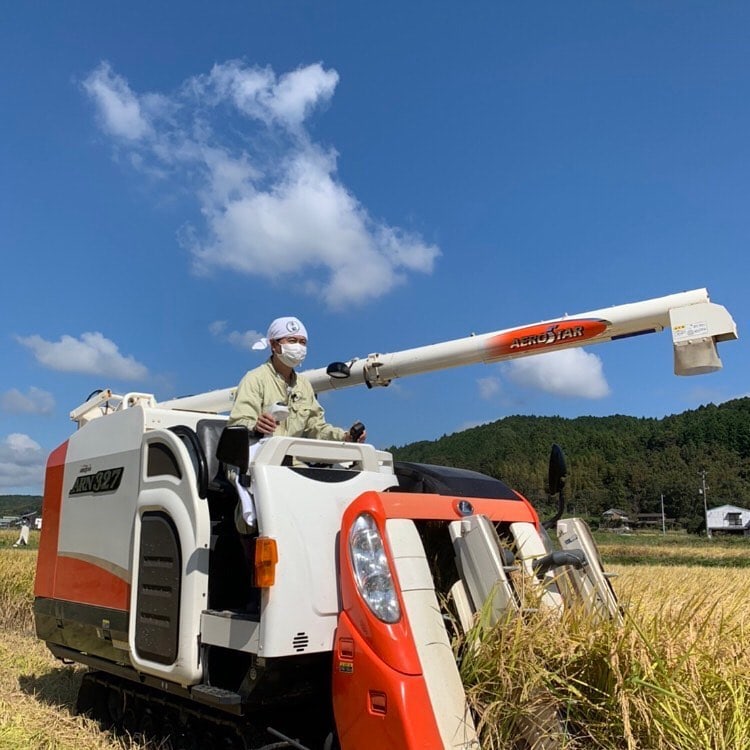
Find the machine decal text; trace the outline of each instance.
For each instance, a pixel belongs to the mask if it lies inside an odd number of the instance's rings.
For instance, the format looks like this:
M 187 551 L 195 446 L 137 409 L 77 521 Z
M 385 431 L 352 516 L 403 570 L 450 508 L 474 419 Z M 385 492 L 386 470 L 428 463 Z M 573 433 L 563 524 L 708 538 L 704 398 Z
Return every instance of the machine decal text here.
M 95 473 L 84 475 L 77 477 L 69 493 L 71 495 L 103 493 L 104 492 L 113 492 L 119 487 L 123 473 L 125 467 L 116 467 L 110 469 L 102 470 Z
M 572 319 L 567 320 L 534 325 L 501 334 L 490 340 L 488 347 L 492 356 L 499 356 L 522 353 L 526 350 L 542 349 L 592 339 L 604 333 L 610 325 L 607 321 L 596 319 Z
M 584 330 L 583 326 L 577 326 L 562 328 L 557 324 L 552 324 L 542 334 L 530 335 L 514 338 L 510 346 L 511 349 L 518 349 L 532 346 L 552 344 L 572 338 L 579 338 L 583 336 Z

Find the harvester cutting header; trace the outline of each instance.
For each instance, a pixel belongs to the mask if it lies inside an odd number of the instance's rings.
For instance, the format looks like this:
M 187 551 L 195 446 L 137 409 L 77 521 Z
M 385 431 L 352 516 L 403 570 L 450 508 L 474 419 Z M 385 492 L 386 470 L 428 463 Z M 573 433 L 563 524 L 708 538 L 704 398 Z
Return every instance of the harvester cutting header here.
M 226 426 L 235 388 L 158 403 L 153 394 L 100 392 L 70 413 L 79 428 L 50 455 L 47 466 L 34 607 L 37 634 L 57 657 L 89 665 L 77 705 L 107 726 L 144 736 L 161 735 L 161 747 L 326 750 L 481 750 L 481 738 L 468 703 L 450 641 L 473 628 L 480 612 L 485 619 L 522 618 L 530 590 L 538 594 L 538 606 L 557 616 L 571 607 L 584 607 L 593 616 L 618 621 L 621 611 L 585 522 L 578 519 L 540 519 L 528 500 L 498 479 L 458 468 L 401 462 L 365 443 L 276 436 L 261 439 L 245 426 Z M 721 367 L 716 343 L 737 338 L 736 325 L 724 307 L 710 302 L 703 289 L 388 354 L 371 354 L 305 373 L 317 392 L 357 385 L 386 386 L 395 378 L 467 364 L 496 361 L 671 329 L 676 374 L 705 374 Z M 560 448 L 552 447 L 548 490 L 562 501 L 566 467 Z M 532 727 L 518 739 L 518 747 L 555 748 Z M 253 511 L 253 526 L 239 523 L 249 505 Z M 542 731 L 558 721 L 550 714 Z

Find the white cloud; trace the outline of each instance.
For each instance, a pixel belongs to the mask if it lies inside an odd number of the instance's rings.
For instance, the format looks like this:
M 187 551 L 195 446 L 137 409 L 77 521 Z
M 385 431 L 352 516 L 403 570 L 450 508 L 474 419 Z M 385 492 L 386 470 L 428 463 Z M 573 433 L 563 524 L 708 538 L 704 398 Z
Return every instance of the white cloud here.
M 331 99 L 339 79 L 338 73 L 333 70 L 324 70 L 321 64 L 316 63 L 283 75 L 278 79 L 271 68 L 249 68 L 239 61 L 230 61 L 223 64 L 216 64 L 208 77 L 194 79 L 197 85 L 190 88 L 207 94 L 215 102 L 225 98 L 231 99 L 237 109 L 247 116 L 269 124 L 275 121 L 290 129 L 298 128 L 317 105 Z
M 268 104 L 269 108 L 279 120 L 292 125 L 301 125 L 304 120 L 315 106 L 322 102 L 330 100 L 339 81 L 338 73 L 334 70 L 325 71 L 319 63 L 295 70 L 281 77 L 274 88 L 273 95 Z
M 210 74 L 189 79 L 171 98 L 154 94 L 139 96 L 104 62 L 86 80 L 84 87 L 96 104 L 104 129 L 129 151 L 131 164 L 150 175 L 169 174 L 195 190 L 204 224 L 184 227 L 180 237 L 201 273 L 220 268 L 284 283 L 323 300 L 332 309 L 373 301 L 406 281 L 408 273 L 430 273 L 441 251 L 415 234 L 376 220 L 338 178 L 336 151 L 313 143 L 304 123 L 314 110 L 331 100 L 339 79 L 337 72 L 314 63 L 278 77 L 271 68 L 248 67 L 237 60 L 214 66 Z
M 32 386 L 28 390 L 27 395 L 14 388 L 0 394 L 0 410 L 11 413 L 18 414 L 35 414 L 46 415 L 52 413 L 55 405 L 54 397 L 48 392 Z
M 104 62 L 83 81 L 83 87 L 95 103 L 104 130 L 115 136 L 129 140 L 138 140 L 150 134 L 151 128 L 139 100 L 122 77 L 113 73 L 109 64 Z
M 0 488 L 7 490 L 33 487 L 40 489 L 43 479 L 46 457 L 40 445 L 27 435 L 19 433 L 12 433 L 0 442 Z
M 209 326 L 209 330 L 212 335 L 216 337 L 221 337 L 224 333 L 226 329 L 227 325 L 227 321 L 221 320 L 212 322 Z
M 209 330 L 215 337 L 228 342 L 239 349 L 243 350 L 247 350 L 251 349 L 253 344 L 260 340 L 265 335 L 253 330 L 249 330 L 244 332 L 234 331 L 226 331 L 227 325 L 226 321 L 216 321 L 209 325 Z
M 58 342 L 47 341 L 37 335 L 25 337 L 16 337 L 18 341 L 32 352 L 39 363 L 53 370 L 107 376 L 128 380 L 141 379 L 148 375 L 148 369 L 131 356 L 123 356 L 115 343 L 108 339 L 98 332 L 88 332 L 81 335 L 80 340 L 64 334 Z
M 480 378 L 477 381 L 479 389 L 480 397 L 488 401 L 502 392 L 502 385 L 500 379 L 493 376 L 486 377 Z
M 331 155 L 310 150 L 298 155 L 288 166 L 284 179 L 270 192 L 256 191 L 250 186 L 233 199 L 205 211 L 210 228 L 210 242 L 194 243 L 192 249 L 200 267 L 218 266 L 276 280 L 284 277 L 307 278 L 306 290 L 322 297 L 329 306 L 335 308 L 376 298 L 404 280 L 403 270 L 431 271 L 438 249 L 425 245 L 417 238 L 389 227 L 374 227 L 359 203 L 332 175 L 334 168 Z M 323 280 L 314 273 L 321 267 L 325 269 Z
M 554 395 L 595 399 L 607 396 L 610 390 L 603 373 L 602 362 L 598 356 L 579 349 L 568 349 L 545 353 L 521 358 L 511 361 L 503 366 L 509 380 L 524 387 L 535 388 Z

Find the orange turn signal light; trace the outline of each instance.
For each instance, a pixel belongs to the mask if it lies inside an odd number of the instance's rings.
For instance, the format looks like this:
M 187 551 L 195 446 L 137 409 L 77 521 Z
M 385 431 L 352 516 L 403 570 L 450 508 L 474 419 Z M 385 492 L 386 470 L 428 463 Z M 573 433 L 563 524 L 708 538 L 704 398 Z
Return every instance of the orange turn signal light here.
M 277 543 L 275 539 L 268 537 L 257 537 L 255 544 L 254 566 L 255 578 L 255 586 L 262 588 L 267 588 L 273 586 L 275 582 L 275 570 L 278 559 Z

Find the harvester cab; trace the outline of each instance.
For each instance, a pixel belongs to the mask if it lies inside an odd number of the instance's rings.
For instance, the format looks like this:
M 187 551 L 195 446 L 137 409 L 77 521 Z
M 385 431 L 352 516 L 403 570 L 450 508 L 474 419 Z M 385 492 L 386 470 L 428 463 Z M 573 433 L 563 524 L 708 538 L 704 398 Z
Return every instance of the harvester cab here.
M 554 543 L 529 501 L 498 479 L 459 468 L 399 462 L 371 445 L 274 436 L 256 443 L 245 429 L 226 427 L 226 391 L 160 403 L 150 394 L 101 391 L 71 413 L 79 428 L 48 459 L 34 607 L 37 634 L 57 657 L 90 666 L 79 695 L 79 708 L 124 731 L 164 735 L 172 748 L 299 748 L 310 750 L 476 750 L 481 744 L 452 646 L 453 637 L 510 617 L 523 617 L 531 589 L 537 604 L 556 615 L 571 607 L 585 607 L 596 616 L 616 620 L 623 616 L 587 526 L 580 519 L 553 519 Z M 372 384 L 416 371 L 413 356 L 371 355 L 369 366 L 347 363 L 348 380 Z M 731 338 L 732 326 L 710 305 L 712 320 L 722 319 L 720 332 L 684 313 L 675 316 L 713 358 L 715 337 Z M 651 301 L 640 306 L 631 328 L 648 324 L 655 331 L 670 316 Z M 561 498 L 566 470 L 562 451 L 555 447 L 550 460 L 549 490 Z M 448 365 L 443 344 L 424 352 L 423 370 Z M 575 335 L 561 336 L 561 321 L 545 346 L 574 345 Z M 526 338 L 493 335 L 493 359 L 503 347 Z M 323 372 L 317 389 L 348 381 Z M 629 330 L 620 314 L 618 336 Z M 699 351 L 686 358 L 698 367 Z M 576 318 L 570 330 L 585 331 Z

